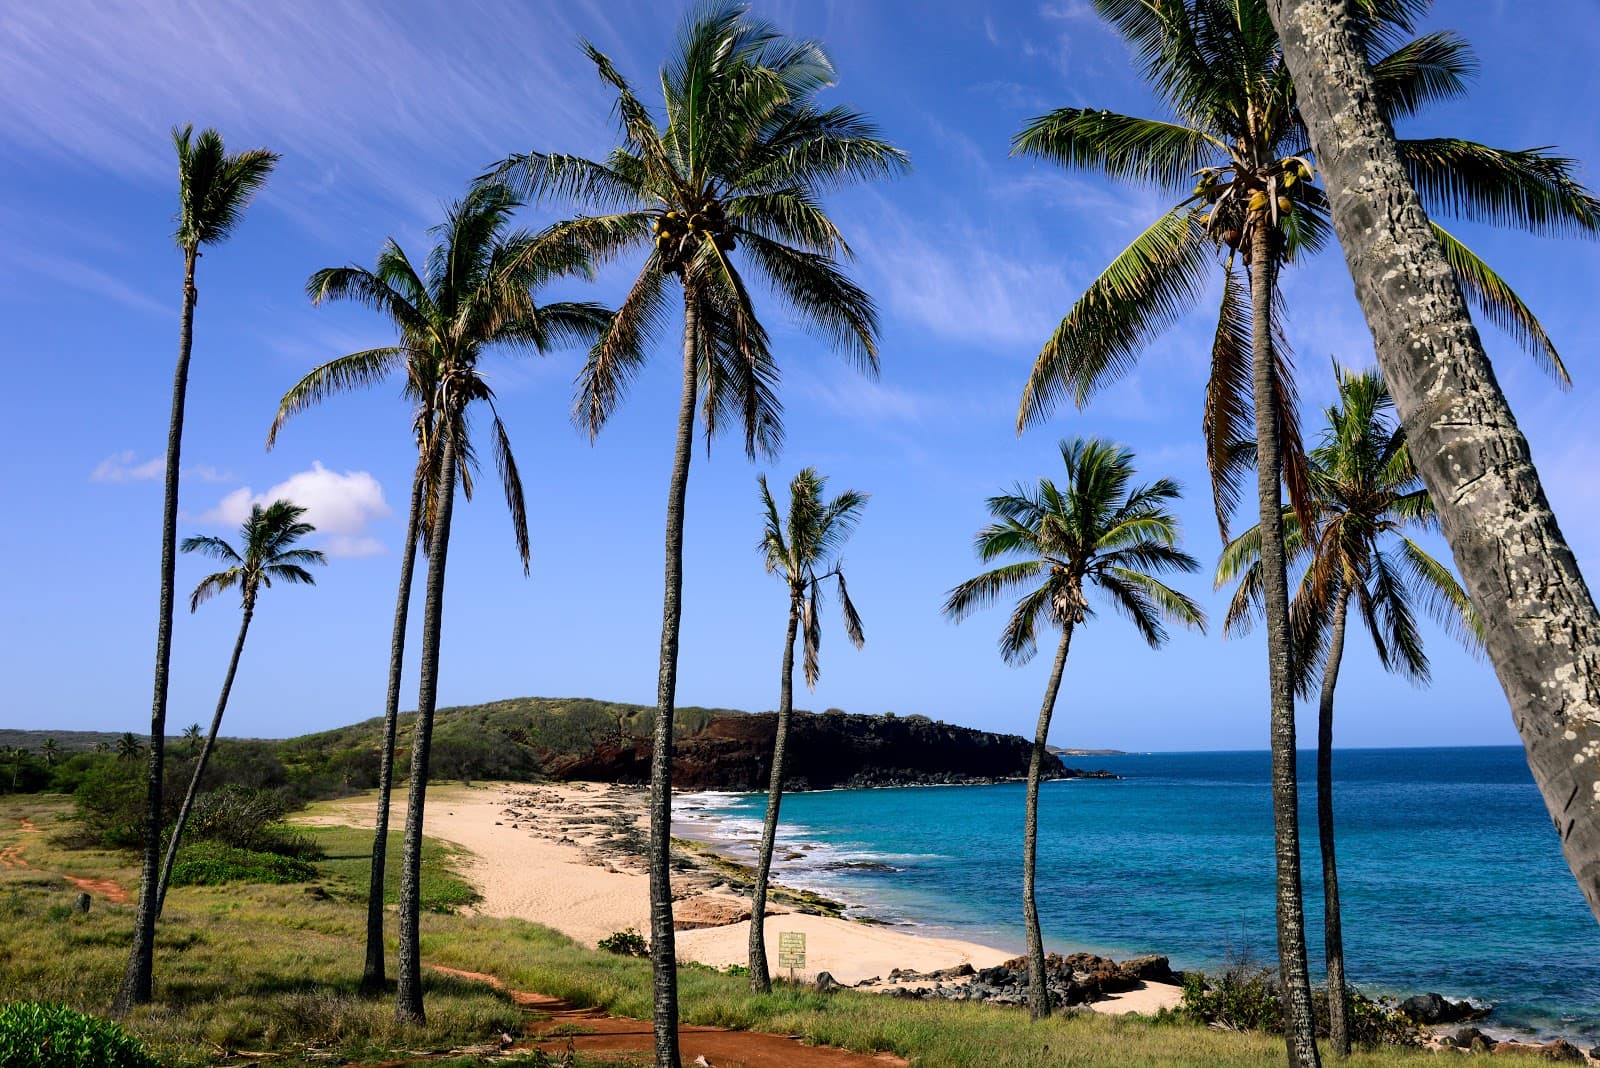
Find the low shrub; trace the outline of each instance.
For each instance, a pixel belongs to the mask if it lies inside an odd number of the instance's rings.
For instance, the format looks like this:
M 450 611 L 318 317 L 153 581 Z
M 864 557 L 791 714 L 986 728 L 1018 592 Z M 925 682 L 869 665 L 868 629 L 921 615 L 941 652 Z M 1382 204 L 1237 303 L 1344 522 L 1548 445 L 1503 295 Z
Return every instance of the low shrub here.
M 183 847 L 173 867 L 171 882 L 173 886 L 196 885 L 219 885 L 232 882 L 275 883 L 279 884 L 309 881 L 317 876 L 316 869 L 306 861 L 276 853 L 244 849 L 209 840 L 197 840 Z
M 617 932 L 598 941 L 598 948 L 604 951 L 627 957 L 644 957 L 648 955 L 648 944 L 644 937 L 631 927 Z
M 139 1042 L 113 1022 L 80 1013 L 59 1004 L 35 1002 L 19 1002 L 0 1006 L 0 1063 L 10 1068 L 160 1068 L 159 1063 L 145 1051 Z

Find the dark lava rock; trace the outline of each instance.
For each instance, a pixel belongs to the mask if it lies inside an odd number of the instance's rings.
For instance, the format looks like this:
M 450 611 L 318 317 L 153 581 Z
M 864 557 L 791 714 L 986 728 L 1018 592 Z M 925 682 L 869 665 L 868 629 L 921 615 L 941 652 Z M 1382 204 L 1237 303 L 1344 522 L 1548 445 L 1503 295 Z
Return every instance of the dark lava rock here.
M 1436 993 L 1427 993 L 1408 998 L 1400 1003 L 1400 1010 L 1416 1022 L 1429 1025 L 1450 1023 L 1481 1019 L 1488 1015 L 1489 1009 L 1480 1009 L 1467 1002 L 1452 1002 Z
M 1496 1044 L 1495 1040 L 1478 1029 L 1473 1027 L 1467 1027 L 1457 1032 L 1446 1040 L 1451 1044 L 1464 1049 L 1478 1051 L 1491 1051 Z
M 1124 975 L 1142 982 L 1155 982 L 1173 984 L 1178 984 L 1182 980 L 1171 968 L 1167 956 L 1150 955 L 1121 962 L 1120 969 Z
M 78 913 L 83 914 L 87 914 L 90 910 L 92 900 L 91 895 L 86 892 L 80 892 L 77 896 L 75 902 L 75 908 Z
M 816 987 L 820 992 L 827 993 L 835 991 L 842 988 L 840 984 L 832 976 L 830 972 L 824 971 L 820 971 L 816 978 Z

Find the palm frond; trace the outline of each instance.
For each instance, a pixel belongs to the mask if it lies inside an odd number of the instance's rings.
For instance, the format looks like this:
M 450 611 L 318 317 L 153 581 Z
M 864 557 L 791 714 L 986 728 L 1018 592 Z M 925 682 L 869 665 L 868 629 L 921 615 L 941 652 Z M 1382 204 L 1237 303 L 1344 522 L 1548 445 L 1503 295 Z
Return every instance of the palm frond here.
M 411 358 L 426 359 L 423 355 L 402 347 L 390 346 L 366 350 L 339 357 L 316 367 L 285 393 L 268 433 L 266 447 L 272 449 L 281 428 L 290 417 L 319 403 L 331 395 L 377 384 L 385 379 L 401 361 Z
M 1447 214 L 1473 221 L 1509 226 L 1554 236 L 1600 236 L 1600 202 L 1577 180 L 1578 164 L 1574 160 L 1549 154 L 1548 149 L 1504 150 L 1457 138 L 1398 140 L 1399 155 L 1431 214 Z
M 1413 116 L 1428 104 L 1457 98 L 1466 94 L 1468 80 L 1477 73 L 1478 65 L 1469 44 L 1455 32 L 1446 30 L 1429 33 L 1408 41 L 1370 66 L 1379 108 L 1391 123 L 1400 118 Z
M 1119 179 L 1148 183 L 1172 190 L 1186 189 L 1198 170 L 1227 155 L 1227 147 L 1202 130 L 1176 124 L 1086 108 L 1060 108 L 1032 120 L 1012 138 L 1012 154 L 1048 160 L 1068 168 L 1083 170 Z
M 1455 236 L 1436 223 L 1430 223 L 1444 254 L 1467 300 L 1492 323 L 1515 339 L 1563 389 L 1570 388 L 1571 380 L 1563 361 L 1542 325 L 1532 311 L 1502 278 Z

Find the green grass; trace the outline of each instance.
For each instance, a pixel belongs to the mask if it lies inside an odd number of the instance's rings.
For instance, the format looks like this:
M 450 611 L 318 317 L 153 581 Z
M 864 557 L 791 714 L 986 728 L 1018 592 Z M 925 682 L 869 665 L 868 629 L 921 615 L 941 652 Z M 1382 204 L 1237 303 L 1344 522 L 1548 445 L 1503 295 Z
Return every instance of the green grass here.
M 292 884 L 173 888 L 157 935 L 156 1002 L 131 1013 L 124 1024 L 167 1064 L 179 1068 L 216 1062 L 222 1049 L 279 1053 L 278 1065 L 328 1063 L 328 1058 L 395 1063 L 406 1050 L 449 1051 L 520 1031 L 525 1018 L 506 996 L 482 984 L 425 971 L 428 1023 L 421 1028 L 395 1024 L 391 998 L 359 995 L 364 923 L 363 830 L 313 829 L 330 858 L 318 866 L 333 895 L 323 898 Z M 684 1021 L 775 1032 L 862 1051 L 893 1050 L 921 1068 L 1155 1068 L 1275 1068 L 1284 1060 L 1281 1040 L 1141 1019 L 1069 1014 L 1030 1026 L 1025 1012 L 981 1005 L 905 1001 L 850 991 L 830 995 L 779 985 L 771 995 L 751 996 L 746 980 L 695 965 L 679 970 Z M 26 991 L 27 996 L 102 1014 L 122 974 L 131 933 L 132 909 L 97 901 L 87 916 L 61 909 L 76 893 L 63 879 L 33 871 L 0 870 L 0 991 Z M 542 992 L 632 1017 L 650 1018 L 649 962 L 602 953 L 523 921 L 438 913 L 423 918 L 422 947 L 426 962 L 496 975 L 513 989 Z M 66 848 L 47 833 L 26 836 L 26 857 L 40 868 L 114 878 L 130 888 L 138 881 L 135 855 Z M 47 831 L 63 828 L 63 799 L 0 803 L 0 849 L 23 840 L 14 818 L 24 814 Z M 1437 1068 L 1438 1056 L 1411 1049 L 1356 1053 L 1346 1064 L 1351 1068 Z M 461 880 L 448 869 L 453 854 L 437 845 L 425 854 L 425 882 L 442 887 Z
M 337 827 L 299 827 L 321 850 L 324 857 L 315 864 L 330 893 L 347 900 L 365 902 L 369 888 L 373 832 L 369 829 Z M 481 898 L 476 889 L 457 872 L 455 867 L 464 857 L 463 851 L 446 843 L 425 838 L 422 854 L 422 908 L 427 911 L 446 913 L 477 903 Z M 399 881 L 402 840 L 401 832 L 393 831 L 388 836 L 384 903 L 397 905 L 399 898 Z
M 318 869 L 305 861 L 276 854 L 243 849 L 213 841 L 199 840 L 182 845 L 172 871 L 171 881 L 173 886 L 198 885 L 212 886 L 235 882 L 260 883 L 303 883 L 315 877 Z

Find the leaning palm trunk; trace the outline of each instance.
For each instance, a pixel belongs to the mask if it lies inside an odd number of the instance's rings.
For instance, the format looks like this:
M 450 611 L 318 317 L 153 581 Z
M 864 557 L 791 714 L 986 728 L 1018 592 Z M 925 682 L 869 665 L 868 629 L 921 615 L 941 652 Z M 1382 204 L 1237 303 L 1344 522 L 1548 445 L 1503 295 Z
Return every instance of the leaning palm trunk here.
M 186 252 L 178 361 L 175 370 L 166 459 L 162 535 L 160 597 L 146 798 L 146 812 L 139 898 L 136 911 L 133 944 L 123 980 L 113 1004 L 113 1013 L 124 1013 L 133 1005 L 149 1001 L 152 995 L 154 928 L 160 906 L 157 893 L 161 852 L 165 726 L 174 599 L 180 457 L 188 372 L 192 348 L 192 328 L 197 294 L 194 279 L 198 250 L 189 247 Z
M 1348 1005 L 1336 860 L 1332 765 L 1334 695 L 1343 651 L 1350 592 L 1345 588 L 1338 595 L 1320 693 L 1317 766 L 1317 811 L 1323 877 L 1325 949 L 1329 1014 L 1329 1041 L 1335 1056 L 1346 1057 L 1351 1052 L 1347 1019 Z
M 1073 624 L 1068 620 L 1062 624 L 1062 634 L 1038 720 L 1030 761 L 1026 793 L 1023 862 L 1023 899 L 1028 955 L 1030 1017 L 1035 1021 L 1049 1016 L 1052 1008 L 1046 982 L 1045 957 L 1035 893 L 1038 799 L 1043 763 L 1047 753 L 1047 739 L 1071 640 Z
M 1600 739 L 1600 616 L 1553 514 L 1530 456 L 1412 184 L 1397 154 L 1392 132 L 1375 107 L 1372 76 L 1342 0 L 1271 0 L 1270 5 L 1331 202 L 1333 219 L 1416 465 L 1439 511 L 1441 527 L 1484 627 L 1486 650 L 1507 695 L 1531 770 L 1561 839 L 1567 861 L 1593 912 L 1600 918 L 1600 791 L 1593 789 Z
M 1318 1063 L 1307 958 L 1302 894 L 1293 684 L 1286 557 L 1282 521 L 1279 408 L 1272 334 L 1272 303 L 1275 287 L 1276 235 L 1263 214 L 1253 221 L 1251 270 L 1253 385 L 1255 407 L 1262 577 L 1269 663 L 1271 776 L 1276 862 L 1276 911 L 1280 982 L 1283 990 L 1286 1043 L 1290 1068 L 1316 1068 Z
M 687 284 L 684 291 L 683 383 L 666 517 L 664 596 L 658 684 L 658 702 L 653 725 L 650 807 L 649 870 L 654 1046 L 656 1068 L 679 1068 L 680 1060 L 677 1037 L 677 984 L 670 870 L 671 826 L 671 795 L 675 691 L 682 595 L 684 514 L 695 414 L 699 337 L 697 296 Z
M 449 415 L 442 422 L 443 441 L 439 481 L 429 548 L 422 639 L 418 706 L 412 741 L 410 783 L 401 868 L 396 1020 L 402 1023 L 422 1023 L 425 1019 L 421 979 L 420 940 L 420 876 L 423 824 L 432 726 L 436 703 L 445 572 L 457 467 L 456 430 Z
M 754 993 L 770 993 L 771 984 L 764 939 L 764 922 L 770 870 L 779 818 L 787 737 L 792 712 L 794 648 L 798 630 L 801 606 L 798 596 L 791 596 L 780 683 L 780 702 L 777 716 L 768 801 L 758 859 L 752 902 L 749 947 L 750 986 Z
M 158 884 L 156 899 L 156 917 L 160 916 L 183 833 L 192 810 L 202 778 L 218 735 L 253 614 L 255 593 L 253 589 L 246 591 L 243 601 L 242 621 L 208 733 L 199 752 L 183 802 L 172 829 Z
M 420 457 L 414 478 L 391 642 L 391 651 L 378 784 L 378 801 L 372 850 L 367 915 L 366 953 L 361 988 L 368 993 L 380 992 L 386 982 L 383 931 L 387 841 L 397 725 L 409 605 L 426 478 L 426 461 Z

